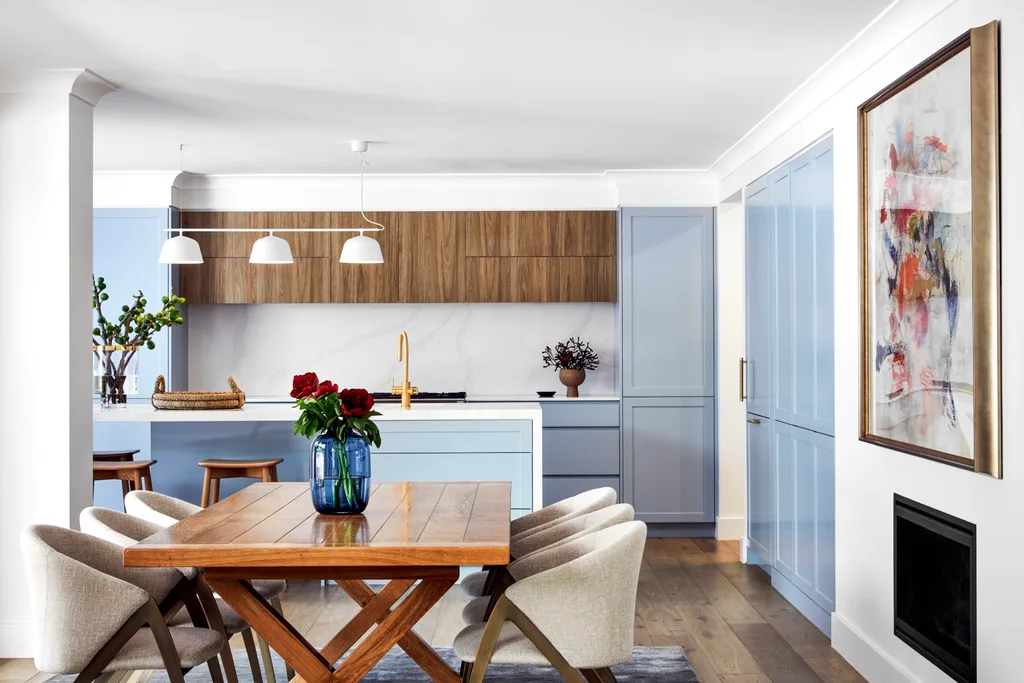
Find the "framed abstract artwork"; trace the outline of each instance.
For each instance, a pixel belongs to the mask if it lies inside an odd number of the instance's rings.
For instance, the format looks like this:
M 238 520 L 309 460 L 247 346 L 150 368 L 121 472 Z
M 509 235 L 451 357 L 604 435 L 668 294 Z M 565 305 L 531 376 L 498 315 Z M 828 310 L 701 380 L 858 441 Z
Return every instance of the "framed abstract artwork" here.
M 1001 478 L 999 183 L 999 121 L 998 22 L 967 32 L 859 107 L 859 132 L 862 274 L 861 440 Z

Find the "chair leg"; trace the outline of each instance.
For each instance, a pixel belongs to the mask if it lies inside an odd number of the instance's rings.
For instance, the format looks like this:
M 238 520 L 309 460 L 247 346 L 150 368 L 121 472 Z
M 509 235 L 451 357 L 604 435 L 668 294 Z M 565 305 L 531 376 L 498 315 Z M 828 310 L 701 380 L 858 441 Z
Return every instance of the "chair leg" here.
M 507 608 L 511 603 L 503 596 L 493 611 L 487 622 L 474 659 L 469 672 L 469 683 L 483 683 L 484 678 L 503 626 L 507 618 Z
M 501 613 L 502 618 L 512 622 L 537 648 L 559 673 L 567 683 L 586 683 L 586 679 L 571 665 L 528 617 L 503 595 L 495 608 L 495 614 Z
M 219 501 L 219 491 L 220 479 L 216 478 L 211 481 L 211 496 L 210 505 L 214 504 Z
M 267 642 L 258 634 L 256 634 L 256 640 L 263 662 L 264 670 L 267 683 L 276 683 L 276 674 L 271 651 Z
M 282 604 L 279 596 L 272 599 L 270 602 L 273 608 L 283 617 L 284 615 Z M 296 674 L 292 667 L 285 661 L 286 677 L 288 681 L 290 681 L 295 678 Z
M 210 501 L 211 473 L 209 468 L 204 468 L 205 471 L 203 484 L 201 502 L 201 507 L 205 508 L 209 506 Z
M 616 683 L 616 679 L 610 668 L 602 668 L 593 670 L 583 669 L 581 672 L 588 683 Z
M 257 651 L 253 638 L 253 633 L 251 629 L 244 629 L 241 633 L 245 646 L 249 661 L 252 676 L 254 683 L 262 683 L 262 677 L 260 671 L 259 657 Z
M 227 683 L 238 683 L 238 677 L 230 645 L 228 641 L 219 607 L 213 592 L 201 576 L 196 579 L 196 591 L 211 628 L 222 634 L 225 639 L 220 654 Z M 253 674 L 253 683 L 263 683 L 258 671 Z
M 152 614 L 149 620 L 150 629 L 160 651 L 170 683 L 185 683 L 179 656 L 163 617 L 155 603 L 150 603 L 150 610 Z
M 143 476 L 142 471 L 137 469 L 133 473 L 133 479 L 134 487 L 136 491 L 141 491 L 145 490 L 143 484 Z

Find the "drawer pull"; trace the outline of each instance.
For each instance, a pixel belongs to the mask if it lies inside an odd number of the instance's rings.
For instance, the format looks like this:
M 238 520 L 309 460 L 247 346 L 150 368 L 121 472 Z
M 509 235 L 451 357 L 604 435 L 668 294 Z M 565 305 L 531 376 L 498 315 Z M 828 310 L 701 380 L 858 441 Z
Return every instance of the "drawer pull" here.
M 763 422 L 759 419 L 755 418 L 747 418 L 748 423 L 757 425 L 762 423 Z

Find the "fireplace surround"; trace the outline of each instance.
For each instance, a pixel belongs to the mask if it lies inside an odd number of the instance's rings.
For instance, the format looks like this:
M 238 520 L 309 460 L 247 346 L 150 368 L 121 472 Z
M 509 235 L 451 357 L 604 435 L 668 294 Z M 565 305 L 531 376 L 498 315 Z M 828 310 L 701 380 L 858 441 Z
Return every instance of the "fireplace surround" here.
M 894 634 L 959 683 L 977 683 L 976 528 L 974 524 L 896 494 L 894 498 Z

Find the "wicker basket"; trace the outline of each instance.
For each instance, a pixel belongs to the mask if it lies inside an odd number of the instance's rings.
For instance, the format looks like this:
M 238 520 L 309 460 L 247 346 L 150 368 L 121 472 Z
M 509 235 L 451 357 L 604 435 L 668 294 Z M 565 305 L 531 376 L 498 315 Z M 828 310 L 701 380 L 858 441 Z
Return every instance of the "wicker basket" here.
M 232 391 L 217 392 L 213 391 L 193 391 L 167 392 L 164 375 L 158 375 L 152 398 L 152 404 L 156 409 L 175 410 L 206 410 L 237 409 L 242 407 L 245 402 L 245 394 L 241 391 L 232 376 L 227 378 Z

